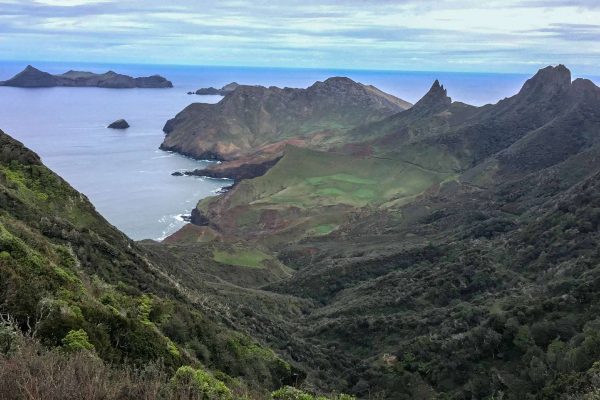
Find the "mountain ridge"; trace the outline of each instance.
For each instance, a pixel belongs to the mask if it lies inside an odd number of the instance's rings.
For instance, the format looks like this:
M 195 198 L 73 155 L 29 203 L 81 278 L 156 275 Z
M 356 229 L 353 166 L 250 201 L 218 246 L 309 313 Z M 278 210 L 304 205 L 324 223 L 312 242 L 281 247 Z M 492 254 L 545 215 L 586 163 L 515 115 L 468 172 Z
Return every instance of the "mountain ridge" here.
M 258 244 L 297 272 L 286 278 L 269 283 L 261 290 L 304 299 L 314 303 L 301 318 L 289 321 L 295 339 L 317 344 L 333 353 L 324 353 L 317 364 L 328 374 L 309 375 L 309 380 L 367 398 L 375 392 L 392 399 L 468 398 L 547 399 L 582 398 L 594 392 L 600 349 L 595 311 L 600 304 L 598 293 L 598 196 L 600 188 L 600 145 L 599 90 L 591 81 L 572 79 L 565 67 L 550 67 L 533 76 L 516 95 L 490 106 L 474 107 L 449 101 L 438 81 L 420 105 L 428 105 L 430 96 L 442 100 L 429 107 L 414 107 L 348 132 L 350 143 L 325 151 L 287 146 L 283 157 L 260 177 L 243 180 L 225 194 L 200 201 L 196 213 L 199 229 L 219 235 L 219 243 L 246 241 L 251 246 Z

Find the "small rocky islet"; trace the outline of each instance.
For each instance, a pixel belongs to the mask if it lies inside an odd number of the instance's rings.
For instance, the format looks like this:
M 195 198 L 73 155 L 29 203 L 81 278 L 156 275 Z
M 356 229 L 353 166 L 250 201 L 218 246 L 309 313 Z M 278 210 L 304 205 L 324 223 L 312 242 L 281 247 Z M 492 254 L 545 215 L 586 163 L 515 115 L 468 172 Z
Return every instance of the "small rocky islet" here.
M 111 129 L 122 130 L 126 129 L 130 127 L 129 123 L 124 119 L 118 119 L 107 126 L 107 128 Z

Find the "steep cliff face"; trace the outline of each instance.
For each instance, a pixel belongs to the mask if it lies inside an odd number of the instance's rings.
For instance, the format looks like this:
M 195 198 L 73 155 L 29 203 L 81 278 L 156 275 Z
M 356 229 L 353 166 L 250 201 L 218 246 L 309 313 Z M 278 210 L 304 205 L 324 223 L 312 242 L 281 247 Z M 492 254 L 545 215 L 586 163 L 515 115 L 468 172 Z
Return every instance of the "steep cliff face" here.
M 330 78 L 323 82 L 318 82 L 306 89 L 297 89 L 240 85 L 217 104 L 192 104 L 166 123 L 164 129 L 166 136 L 161 148 L 200 158 L 231 160 L 257 152 L 262 148 L 292 139 L 303 141 L 308 146 L 316 146 L 339 140 L 336 136 L 359 124 L 380 119 L 410 107 L 410 104 L 370 86 L 363 85 L 346 78 Z

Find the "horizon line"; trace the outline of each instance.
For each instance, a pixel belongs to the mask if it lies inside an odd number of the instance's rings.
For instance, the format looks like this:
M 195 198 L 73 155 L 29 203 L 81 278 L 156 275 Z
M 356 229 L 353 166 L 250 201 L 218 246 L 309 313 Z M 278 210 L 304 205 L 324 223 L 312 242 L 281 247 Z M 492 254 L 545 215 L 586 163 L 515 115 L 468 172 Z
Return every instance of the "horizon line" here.
M 64 64 L 73 63 L 77 64 L 98 65 L 149 66 L 184 67 L 199 67 L 222 68 L 264 69 L 287 70 L 301 70 L 324 71 L 362 71 L 392 73 L 396 72 L 417 73 L 435 73 L 458 74 L 482 74 L 507 75 L 528 76 L 531 72 L 500 71 L 483 71 L 453 70 L 427 69 L 418 70 L 408 69 L 365 68 L 347 67 L 302 67 L 245 65 L 209 64 L 191 64 L 151 62 L 111 61 L 92 61 L 70 60 L 64 61 L 39 59 L 35 60 L 0 59 L 0 63 L 24 63 L 23 69 L 28 65 L 34 66 L 35 62 L 44 63 Z M 542 64 L 531 71 L 535 72 L 542 68 L 549 66 L 556 66 L 561 63 L 556 64 Z M 588 74 L 584 74 L 580 76 L 589 76 L 600 77 L 600 75 Z

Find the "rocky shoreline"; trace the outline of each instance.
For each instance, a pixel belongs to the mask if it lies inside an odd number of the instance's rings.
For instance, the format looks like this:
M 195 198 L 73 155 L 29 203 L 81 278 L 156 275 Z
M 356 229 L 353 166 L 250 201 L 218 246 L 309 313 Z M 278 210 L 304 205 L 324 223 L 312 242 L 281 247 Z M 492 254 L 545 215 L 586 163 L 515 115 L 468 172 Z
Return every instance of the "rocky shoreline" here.
M 233 161 L 220 164 L 215 164 L 203 169 L 196 169 L 191 171 L 175 172 L 171 175 L 178 176 L 196 176 L 207 177 L 217 179 L 230 179 L 236 182 L 246 179 L 251 179 L 263 175 L 282 158 L 279 156 L 274 158 L 256 162 L 240 163 Z

